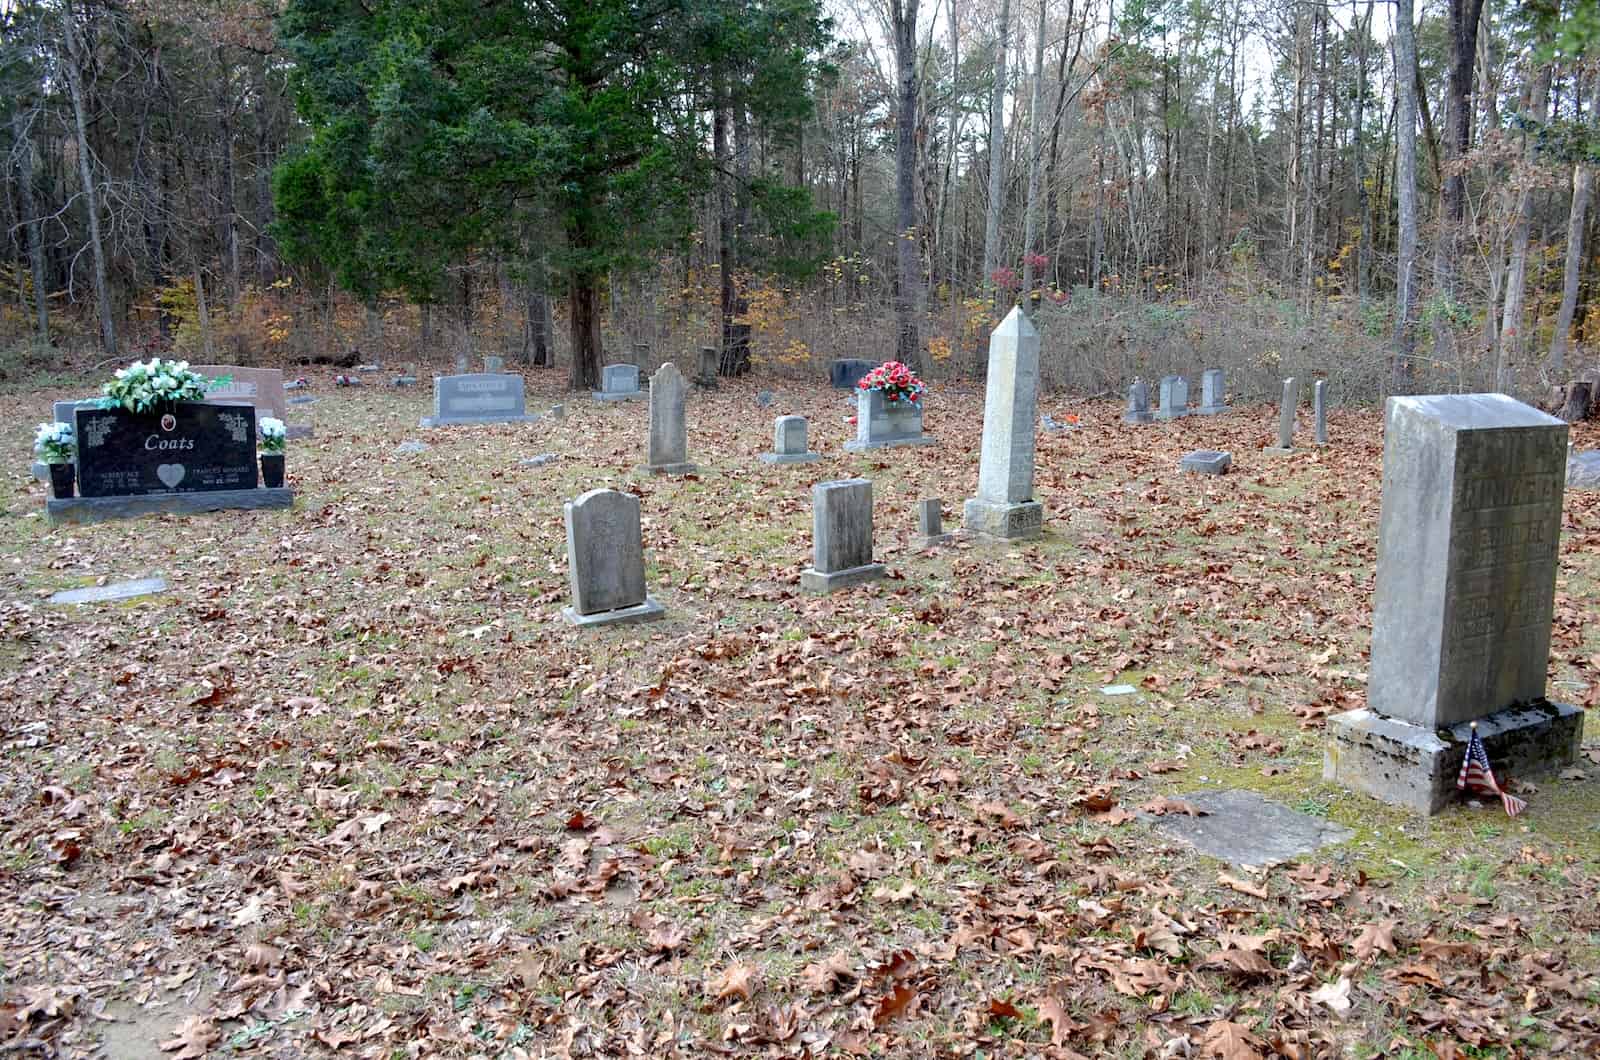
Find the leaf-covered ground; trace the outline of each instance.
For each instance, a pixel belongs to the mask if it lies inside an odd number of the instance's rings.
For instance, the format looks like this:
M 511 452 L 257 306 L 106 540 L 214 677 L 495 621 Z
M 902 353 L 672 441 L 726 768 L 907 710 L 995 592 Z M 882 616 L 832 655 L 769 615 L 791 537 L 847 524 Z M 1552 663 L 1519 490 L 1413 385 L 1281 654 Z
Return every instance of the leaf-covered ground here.
M 419 431 L 424 391 L 333 390 L 324 376 L 309 407 L 317 438 L 289 450 L 295 509 L 50 529 L 25 462 L 31 427 L 66 390 L 0 396 L 0 451 L 7 453 L 0 544 L 0 1049 L 27 1055 L 674 1056 L 1595 1056 L 1600 1044 L 1600 730 L 1593 709 L 1580 767 L 1523 789 L 1531 807 L 1520 819 L 1471 805 L 1419 820 L 1321 782 L 1324 717 L 1363 704 L 1382 449 L 1376 410 L 1335 412 L 1331 449 L 1271 458 L 1274 409 L 1128 429 L 1114 404 L 1043 403 L 1082 429 L 1039 435 L 1038 495 L 1048 510 L 1041 542 L 915 551 L 913 502 L 941 495 L 951 522 L 975 484 L 981 393 L 942 391 L 929 398 L 934 447 L 848 455 L 840 394 L 785 383 L 773 408 L 758 408 L 752 385 L 690 396 L 692 479 L 642 477 L 644 404 L 593 405 L 532 376 L 533 406 L 565 399 L 567 418 L 528 426 Z M 567 596 L 561 501 L 607 484 L 642 495 L 649 582 L 670 616 L 644 628 L 575 631 L 558 616 Z M 1183 812 L 1182 796 L 1221 786 L 1250 788 L 1355 830 L 1353 841 L 1256 874 L 1199 856 L 1135 816 L 1140 807 Z M 1566 499 L 1551 695 L 1592 707 L 1600 695 L 1600 508 L 1593 493 Z M 819 600 L 797 591 L 809 555 L 811 483 L 856 474 L 873 479 L 883 583 Z M 119 604 L 64 608 L 43 599 L 65 587 L 160 574 L 172 591 Z M 773 415 L 807 413 L 820 465 L 766 466 Z M 1220 480 L 1178 474 L 1177 457 L 1200 446 L 1233 450 L 1236 470 Z

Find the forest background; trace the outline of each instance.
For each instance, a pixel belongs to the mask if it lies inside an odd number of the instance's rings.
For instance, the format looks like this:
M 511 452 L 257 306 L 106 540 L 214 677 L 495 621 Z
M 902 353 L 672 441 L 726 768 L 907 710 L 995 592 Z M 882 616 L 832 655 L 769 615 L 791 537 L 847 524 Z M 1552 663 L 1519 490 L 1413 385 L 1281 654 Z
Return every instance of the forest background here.
M 291 366 L 321 358 L 417 364 L 497 352 L 590 388 L 608 360 L 695 365 L 699 347 L 719 346 L 721 371 L 817 374 L 829 357 L 901 358 L 939 380 L 981 374 L 986 334 L 1007 306 L 1024 300 L 1041 326 L 1046 383 L 1090 394 L 1117 393 L 1131 378 L 1225 366 L 1235 395 L 1267 396 L 1284 375 L 1327 376 L 1345 401 L 1400 391 L 1501 389 L 1536 401 L 1585 369 L 1600 332 L 1592 200 L 1600 146 L 1600 5 L 1593 0 L 1354 0 L 1330 3 L 1236 0 L 812 0 L 123 0 L 0 0 L 0 229 L 0 372 L 13 380 L 166 353 L 211 361 Z

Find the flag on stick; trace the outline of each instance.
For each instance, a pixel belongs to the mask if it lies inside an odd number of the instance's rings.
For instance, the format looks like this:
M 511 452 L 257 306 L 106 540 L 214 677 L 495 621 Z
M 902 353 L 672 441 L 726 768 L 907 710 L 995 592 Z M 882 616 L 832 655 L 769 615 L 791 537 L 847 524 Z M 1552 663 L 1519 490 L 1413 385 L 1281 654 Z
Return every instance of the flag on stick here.
M 1525 801 L 1506 792 L 1497 782 L 1489 762 L 1484 745 L 1477 731 L 1477 722 L 1472 722 L 1468 748 L 1457 781 L 1457 788 L 1481 795 L 1499 797 L 1508 816 L 1515 817 L 1526 807 Z

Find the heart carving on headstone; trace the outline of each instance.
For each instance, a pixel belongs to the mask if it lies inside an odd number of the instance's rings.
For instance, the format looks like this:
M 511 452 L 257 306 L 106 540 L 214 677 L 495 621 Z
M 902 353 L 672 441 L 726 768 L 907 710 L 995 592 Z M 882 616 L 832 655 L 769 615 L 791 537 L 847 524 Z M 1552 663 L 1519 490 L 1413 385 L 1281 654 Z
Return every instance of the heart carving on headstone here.
M 182 464 L 160 464 L 156 470 L 157 477 L 170 489 L 175 489 L 185 476 L 186 470 Z

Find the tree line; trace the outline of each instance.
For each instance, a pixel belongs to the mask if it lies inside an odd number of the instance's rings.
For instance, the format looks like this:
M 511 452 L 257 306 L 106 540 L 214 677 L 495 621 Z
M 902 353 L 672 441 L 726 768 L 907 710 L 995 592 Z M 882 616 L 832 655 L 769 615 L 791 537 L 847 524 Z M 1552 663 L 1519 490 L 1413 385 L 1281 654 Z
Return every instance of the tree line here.
M 817 0 L 235 0 L 148 5 L 97 0 L 17 0 L 0 12 L 0 144 L 6 164 L 6 339 L 91 336 L 107 359 L 210 336 L 284 288 L 322 314 L 344 298 L 375 318 L 397 301 L 416 306 L 424 341 L 441 316 L 472 337 L 475 311 L 490 297 L 518 304 L 529 360 L 552 364 L 562 317 L 572 386 L 595 386 L 616 283 L 666 260 L 714 277 L 724 373 L 750 368 L 750 290 L 765 281 L 803 290 L 836 287 L 847 306 L 892 311 L 897 357 L 922 368 L 940 310 L 964 306 L 989 321 L 1015 300 L 1066 311 L 1096 296 L 1179 305 L 1199 286 L 1248 270 L 1274 298 L 1307 313 L 1338 303 L 1386 342 L 1393 390 L 1425 385 L 1431 363 L 1469 355 L 1484 365 L 1486 384 L 1512 390 L 1560 379 L 1590 331 L 1600 86 L 1595 0 L 1355 0 L 1285 5 L 1267 0 L 853 0 L 827 18 Z

